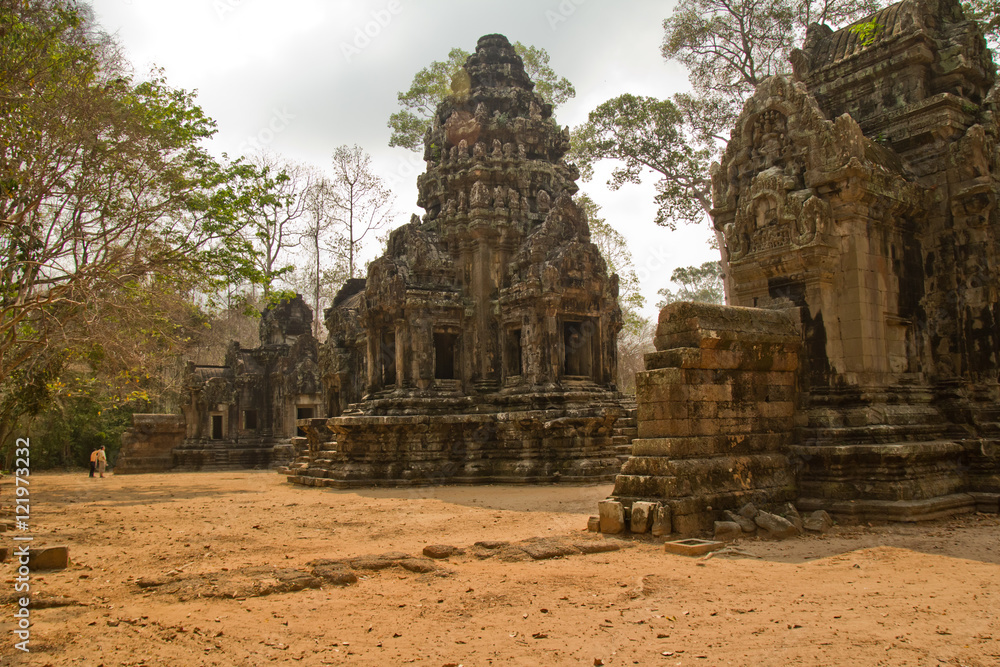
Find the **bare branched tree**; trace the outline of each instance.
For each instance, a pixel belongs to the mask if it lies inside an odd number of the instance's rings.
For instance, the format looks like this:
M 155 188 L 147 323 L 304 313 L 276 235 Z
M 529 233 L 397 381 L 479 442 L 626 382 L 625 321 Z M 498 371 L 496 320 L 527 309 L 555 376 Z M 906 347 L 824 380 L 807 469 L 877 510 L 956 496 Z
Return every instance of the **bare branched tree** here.
M 393 219 L 394 196 L 386 187 L 382 178 L 374 173 L 369 154 L 357 145 L 351 147 L 344 145 L 337 148 L 333 155 L 333 176 L 331 183 L 333 194 L 333 218 L 339 226 L 346 245 L 349 278 L 355 278 L 357 253 L 368 233 L 382 228 Z

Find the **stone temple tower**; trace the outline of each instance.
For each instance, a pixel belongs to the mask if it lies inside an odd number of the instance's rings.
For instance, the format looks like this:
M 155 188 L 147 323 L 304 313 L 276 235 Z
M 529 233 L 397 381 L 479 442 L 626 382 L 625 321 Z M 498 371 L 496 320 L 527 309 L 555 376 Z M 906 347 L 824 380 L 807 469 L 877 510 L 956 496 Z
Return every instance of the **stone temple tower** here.
M 392 232 L 385 255 L 370 264 L 367 280 L 349 281 L 325 315 L 330 337 L 320 355 L 332 419 L 313 420 L 308 426 L 311 453 L 292 468 L 291 481 L 335 486 L 448 482 L 533 481 L 612 478 L 620 466 L 610 432 L 622 410 L 616 386 L 616 338 L 621 325 L 617 283 L 590 238 L 585 213 L 572 201 L 578 171 L 562 159 L 570 147 L 568 130 L 559 128 L 507 39 L 500 35 L 485 35 L 452 83 L 453 94 L 439 105 L 425 141 L 426 172 L 418 178 L 419 202 L 427 214 Z

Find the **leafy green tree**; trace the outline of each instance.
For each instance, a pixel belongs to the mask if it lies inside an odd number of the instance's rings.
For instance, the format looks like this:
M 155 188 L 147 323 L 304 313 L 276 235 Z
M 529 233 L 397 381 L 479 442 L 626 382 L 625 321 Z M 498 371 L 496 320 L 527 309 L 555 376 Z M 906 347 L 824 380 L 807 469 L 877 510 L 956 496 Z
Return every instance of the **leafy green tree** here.
M 254 250 L 244 257 L 253 266 L 253 273 L 248 277 L 251 284 L 262 287 L 264 302 L 270 302 L 277 281 L 294 270 L 287 253 L 300 243 L 305 226 L 308 198 L 315 176 L 311 170 L 303 166 L 285 162 L 273 154 L 261 153 L 250 158 L 236 185 L 240 210 L 245 222 L 241 232 L 246 245 Z
M 966 16 L 980 22 L 984 34 L 991 48 L 995 50 L 1000 44 L 1000 0 L 966 0 L 962 5 Z
M 657 304 L 657 308 L 662 308 L 670 303 L 681 301 L 688 301 L 720 304 L 724 303 L 724 293 L 722 279 L 722 269 L 719 261 L 709 261 L 697 266 L 679 267 L 672 272 L 671 280 L 677 287 L 676 291 L 664 287 L 657 291 L 662 298 Z
M 177 332 L 164 323 L 176 295 L 190 295 L 197 286 L 249 271 L 237 232 L 242 222 L 229 185 L 243 165 L 221 165 L 206 152 L 201 143 L 215 132 L 215 125 L 194 102 L 194 94 L 170 87 L 157 71 L 146 81 L 134 81 L 114 42 L 91 23 L 85 6 L 57 0 L 4 1 L 0 17 L 0 315 L 0 442 L 8 446 L 21 416 L 40 413 L 54 396 L 52 387 L 70 365 L 92 357 L 108 360 L 135 358 L 126 353 L 141 340 L 158 349 Z M 96 323 L 107 323 L 101 338 L 94 337 Z
M 627 183 L 640 183 L 644 174 L 651 171 L 658 175 L 656 200 L 658 207 L 655 223 L 674 229 L 678 220 L 697 223 L 711 208 L 710 177 L 705 166 L 711 154 L 708 148 L 693 141 L 694 132 L 681 108 L 674 101 L 624 94 L 600 105 L 589 114 L 587 122 L 573 133 L 573 156 L 585 181 L 593 176 L 593 165 L 601 159 L 613 159 L 620 165 L 614 168 L 608 186 L 615 190 Z
M 449 52 L 447 61 L 435 61 L 415 74 L 409 89 L 398 94 L 398 103 L 403 109 L 391 114 L 388 125 L 392 131 L 389 147 L 399 146 L 418 152 L 423 152 L 423 138 L 438 104 L 452 93 L 452 83 L 470 54 L 458 47 Z M 544 49 L 515 42 L 513 46 L 516 52 L 523 60 L 526 72 L 535 83 L 535 90 L 548 102 L 556 106 L 575 96 L 575 89 L 568 80 L 557 75 L 548 64 L 550 57 Z

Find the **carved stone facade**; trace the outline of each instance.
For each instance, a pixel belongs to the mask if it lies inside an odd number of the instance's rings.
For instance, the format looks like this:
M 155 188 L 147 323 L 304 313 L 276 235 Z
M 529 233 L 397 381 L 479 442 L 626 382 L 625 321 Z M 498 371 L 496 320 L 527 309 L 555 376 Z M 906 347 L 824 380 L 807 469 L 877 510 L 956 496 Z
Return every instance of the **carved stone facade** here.
M 260 347 L 246 350 L 236 341 L 230 344 L 222 366 L 199 366 L 189 363 L 185 380 L 188 399 L 182 408 L 186 421 L 186 436 L 182 445 L 173 451 L 176 468 L 188 469 L 268 467 L 273 462 L 275 450 L 287 460 L 292 459 L 291 442 L 299 434 L 296 421 L 324 415 L 327 405 L 320 373 L 318 343 L 311 333 L 313 314 L 300 295 L 263 311 L 260 323 Z
M 1000 363 L 1000 212 L 996 211 L 1000 180 L 995 67 L 976 24 L 965 19 L 958 0 L 904 0 L 873 16 L 881 29 L 869 44 L 850 31 L 812 25 L 802 49 L 793 52 L 794 78 L 768 78 L 745 104 L 720 165 L 713 166 L 714 221 L 726 238 L 734 306 L 795 308 L 802 338 L 794 437 L 784 451 L 795 477 L 798 509 L 825 509 L 838 516 L 914 520 L 981 508 L 996 511 L 1000 488 L 1000 410 L 997 380 Z M 615 496 L 630 498 L 626 478 Z M 716 513 L 733 505 L 708 503 Z
M 515 482 L 611 478 L 621 466 L 612 439 L 613 424 L 623 412 L 615 384 L 617 335 L 621 325 L 617 283 L 590 238 L 586 215 L 572 200 L 579 172 L 562 159 L 570 147 L 568 130 L 559 128 L 505 36 L 491 35 L 482 38 L 453 84 L 453 94 L 439 106 L 425 141 L 426 172 L 418 178 L 419 204 L 427 213 L 391 233 L 386 253 L 370 265 L 366 281 L 349 281 L 325 315 L 330 336 L 320 356 L 332 420 L 303 423 L 310 436 L 310 453 L 292 468 L 289 480 L 301 484 L 338 485 Z

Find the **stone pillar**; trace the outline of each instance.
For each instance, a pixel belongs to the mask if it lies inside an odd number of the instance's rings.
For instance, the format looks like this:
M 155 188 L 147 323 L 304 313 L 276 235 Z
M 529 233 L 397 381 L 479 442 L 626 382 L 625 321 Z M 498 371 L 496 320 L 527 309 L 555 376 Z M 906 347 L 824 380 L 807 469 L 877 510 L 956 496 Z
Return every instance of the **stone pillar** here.
M 722 510 L 735 510 L 747 502 L 768 505 L 795 500 L 795 482 L 786 451 L 791 442 L 797 398 L 798 351 L 801 343 L 797 323 L 789 312 L 691 303 L 674 303 L 661 310 L 655 343 L 657 351 L 646 355 L 646 371 L 636 375 L 639 438 L 632 442 L 632 454 L 617 478 L 613 498 L 627 505 L 637 500 L 662 502 L 670 508 L 674 532 L 689 535 L 709 530 Z

